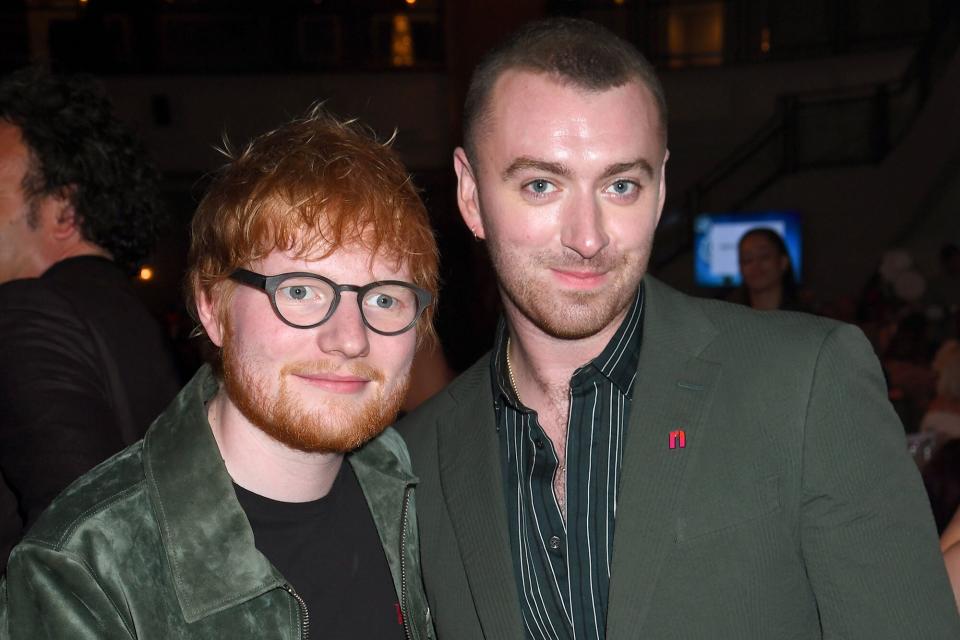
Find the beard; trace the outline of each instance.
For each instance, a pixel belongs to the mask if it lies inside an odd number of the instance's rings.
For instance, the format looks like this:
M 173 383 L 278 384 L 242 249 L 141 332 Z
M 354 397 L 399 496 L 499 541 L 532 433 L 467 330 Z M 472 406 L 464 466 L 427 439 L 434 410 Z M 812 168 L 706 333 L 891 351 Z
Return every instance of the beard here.
M 615 255 L 604 250 L 587 260 L 569 249 L 560 254 L 544 251 L 530 255 L 507 249 L 488 241 L 488 249 L 502 295 L 507 299 L 537 328 L 553 338 L 568 340 L 578 340 L 595 335 L 611 324 L 633 302 L 645 271 L 650 252 L 648 247 L 636 258 L 626 254 Z M 560 290 L 556 283 L 545 282 L 539 277 L 550 268 L 567 268 L 608 273 L 611 279 L 601 287 L 590 291 Z
M 376 384 L 377 392 L 372 398 L 362 401 L 345 397 L 338 402 L 332 400 L 321 407 L 306 407 L 300 394 L 290 389 L 290 377 L 299 374 L 314 374 L 337 371 L 344 374 L 344 368 L 325 361 L 295 362 L 281 367 L 279 389 L 272 395 L 266 380 L 256 372 L 250 361 L 238 352 L 228 329 L 225 333 L 222 354 L 224 386 L 228 396 L 244 417 L 270 437 L 291 448 L 310 453 L 349 453 L 379 434 L 396 418 L 409 386 L 409 373 L 405 374 L 390 390 L 386 390 L 384 373 L 364 363 L 353 363 L 345 368 L 349 374 L 365 378 Z

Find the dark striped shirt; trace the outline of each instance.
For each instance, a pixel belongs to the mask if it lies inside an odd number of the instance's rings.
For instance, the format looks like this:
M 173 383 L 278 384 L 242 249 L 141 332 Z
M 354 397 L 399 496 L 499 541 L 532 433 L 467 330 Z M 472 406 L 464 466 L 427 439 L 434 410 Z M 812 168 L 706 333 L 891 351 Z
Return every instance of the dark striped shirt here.
M 566 493 L 568 518 L 565 522 L 552 487 L 559 461 L 552 443 L 538 422 L 536 412 L 522 405 L 511 385 L 505 361 L 507 333 L 503 320 L 498 329 L 491 366 L 513 562 L 528 639 L 604 639 L 615 522 L 625 428 L 628 420 L 641 343 L 643 308 L 642 285 L 619 330 L 597 358 L 576 370 L 570 382 L 566 451 L 567 460 Z

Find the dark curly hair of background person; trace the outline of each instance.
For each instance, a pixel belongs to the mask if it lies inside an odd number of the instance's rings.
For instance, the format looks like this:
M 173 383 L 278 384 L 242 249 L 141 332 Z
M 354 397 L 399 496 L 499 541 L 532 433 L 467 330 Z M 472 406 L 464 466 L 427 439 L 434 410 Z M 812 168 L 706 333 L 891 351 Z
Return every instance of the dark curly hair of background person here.
M 115 117 L 105 91 L 92 77 L 81 75 L 55 75 L 34 66 L 15 71 L 0 81 L 0 118 L 18 127 L 31 155 L 31 166 L 22 184 L 26 198 L 56 193 L 71 188 L 71 200 L 79 219 L 83 237 L 110 252 L 118 265 L 130 271 L 151 250 L 167 220 L 166 213 L 160 205 L 157 192 L 158 174 L 140 141 Z

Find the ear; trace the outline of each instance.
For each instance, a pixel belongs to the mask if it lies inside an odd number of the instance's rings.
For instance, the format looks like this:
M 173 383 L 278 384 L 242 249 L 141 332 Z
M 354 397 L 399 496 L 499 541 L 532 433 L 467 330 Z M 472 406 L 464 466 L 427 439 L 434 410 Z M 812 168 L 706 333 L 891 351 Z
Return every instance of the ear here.
M 43 196 L 39 208 L 39 214 L 42 228 L 47 229 L 52 239 L 58 242 L 62 242 L 81 237 L 80 219 L 71 200 L 76 188 L 70 187 L 59 190 L 55 193 Z
M 666 164 L 669 158 L 669 150 L 666 149 L 663 161 L 660 170 L 658 190 L 657 221 L 658 224 L 665 204 L 666 190 Z
M 219 307 L 220 302 L 223 300 L 223 296 L 214 296 L 212 292 L 197 291 L 194 297 L 197 305 L 197 315 L 209 339 L 218 347 L 222 347 L 223 343 L 223 337 L 225 330 L 221 320 L 222 316 L 222 311 Z
M 458 179 L 457 198 L 458 206 L 465 223 L 476 238 L 481 239 L 486 238 L 480 213 L 479 196 L 476 178 L 472 167 L 465 151 L 462 147 L 457 147 L 453 153 L 454 169 Z

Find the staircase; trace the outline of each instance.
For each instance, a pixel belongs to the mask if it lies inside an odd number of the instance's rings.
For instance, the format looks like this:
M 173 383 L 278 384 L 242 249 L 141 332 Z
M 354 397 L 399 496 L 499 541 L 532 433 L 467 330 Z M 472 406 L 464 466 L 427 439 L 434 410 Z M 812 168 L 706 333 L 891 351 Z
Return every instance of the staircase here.
M 693 217 L 701 212 L 795 209 L 802 213 L 805 246 L 805 280 L 824 298 L 858 290 L 876 266 L 877 259 L 884 249 L 911 240 L 924 225 L 922 220 L 930 214 L 930 193 L 946 193 L 944 168 L 950 168 L 960 152 L 960 8 L 960 1 L 943 1 L 935 28 L 922 43 L 905 72 L 896 80 L 840 90 L 781 95 L 774 115 L 739 147 L 686 191 L 681 207 L 664 216 L 657 234 L 650 270 L 681 287 L 691 279 Z M 956 225 L 960 229 L 960 207 Z

